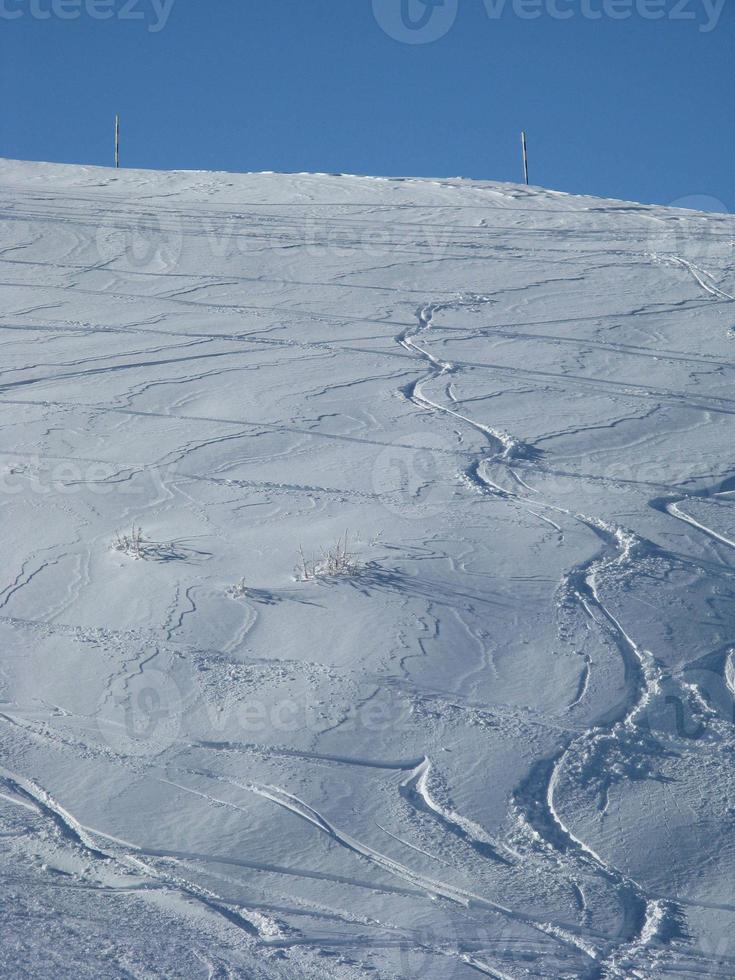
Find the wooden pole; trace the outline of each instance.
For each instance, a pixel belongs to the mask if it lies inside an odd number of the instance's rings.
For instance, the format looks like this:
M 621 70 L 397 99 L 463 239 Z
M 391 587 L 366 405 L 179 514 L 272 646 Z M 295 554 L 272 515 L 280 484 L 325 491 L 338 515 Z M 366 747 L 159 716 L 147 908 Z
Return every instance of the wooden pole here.
M 524 130 L 521 135 L 522 139 L 523 162 L 525 182 L 529 186 L 529 171 L 528 164 L 527 141 L 526 133 Z
M 120 116 L 116 114 L 115 119 L 115 168 L 120 168 Z

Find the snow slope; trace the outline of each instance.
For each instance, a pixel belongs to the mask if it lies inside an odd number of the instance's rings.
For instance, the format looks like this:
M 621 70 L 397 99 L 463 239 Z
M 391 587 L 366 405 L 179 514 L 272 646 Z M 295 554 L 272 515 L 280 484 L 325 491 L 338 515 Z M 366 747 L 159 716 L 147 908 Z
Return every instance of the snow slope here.
M 2 570 L 0 585 L 0 868 L 3 884 L 0 973 L 25 977 L 472 978 L 732 977 L 735 973 L 735 779 L 735 466 L 734 219 L 473 181 L 120 171 L 0 161 L 0 343 Z M 302 581 L 294 568 L 346 533 L 357 567 L 351 575 Z M 140 546 L 114 549 L 133 525 L 143 530 Z

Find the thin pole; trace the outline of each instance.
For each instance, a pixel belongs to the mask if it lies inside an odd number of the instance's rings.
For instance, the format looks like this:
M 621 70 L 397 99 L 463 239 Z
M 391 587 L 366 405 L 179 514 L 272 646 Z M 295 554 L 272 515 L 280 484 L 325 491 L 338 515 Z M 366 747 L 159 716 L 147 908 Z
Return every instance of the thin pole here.
M 115 168 L 120 168 L 120 116 L 116 114 L 115 119 Z
M 522 139 L 523 162 L 525 182 L 529 186 L 529 171 L 528 164 L 527 141 L 526 133 L 524 130 L 521 135 Z

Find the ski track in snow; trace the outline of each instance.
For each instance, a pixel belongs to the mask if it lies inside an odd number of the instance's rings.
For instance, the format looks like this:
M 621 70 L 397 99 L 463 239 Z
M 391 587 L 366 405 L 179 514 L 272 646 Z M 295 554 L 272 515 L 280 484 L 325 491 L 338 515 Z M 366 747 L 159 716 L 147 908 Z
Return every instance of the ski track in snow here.
M 8 568 L 0 589 L 0 627 L 34 659 L 25 678 L 16 643 L 0 666 L 7 748 L 0 797 L 19 820 L 40 821 L 43 853 L 77 855 L 76 879 L 92 889 L 165 900 L 174 916 L 189 906 L 212 928 L 212 947 L 194 953 L 206 976 L 240 975 L 218 929 L 234 930 L 245 948 L 269 953 L 263 976 L 357 978 L 377 968 L 395 977 L 410 969 L 389 953 L 430 956 L 430 979 L 477 974 L 508 980 L 557 973 L 591 980 L 725 975 L 735 962 L 686 940 L 687 903 L 700 911 L 698 869 L 713 865 L 706 853 L 667 895 L 641 854 L 623 855 L 607 826 L 614 819 L 626 844 L 637 839 L 617 760 L 659 747 L 646 721 L 676 690 L 729 745 L 703 690 L 665 662 L 651 622 L 636 622 L 627 593 L 650 576 L 650 563 L 682 562 L 709 587 L 697 615 L 719 615 L 711 631 L 726 695 L 735 702 L 732 626 L 716 601 L 728 585 L 734 537 L 696 509 L 705 500 L 726 514 L 733 479 L 639 477 L 640 460 L 672 453 L 666 439 L 711 437 L 710 463 L 726 444 L 735 403 L 727 394 L 733 363 L 716 339 L 688 348 L 677 317 L 698 316 L 716 334 L 731 301 L 725 261 L 643 251 L 640 241 L 677 218 L 666 212 L 503 185 L 312 176 L 125 175 L 124 196 L 104 170 L 48 171 L 61 184 L 40 195 L 36 165 L 0 164 L 7 199 L 0 235 L 0 335 L 7 361 L 0 372 L 9 478 L 25 481 L 1 499 L 9 530 Z M 445 459 L 457 467 L 454 502 L 424 524 L 384 513 L 380 481 L 362 480 L 363 454 L 416 449 L 388 404 L 396 395 L 430 435 L 454 433 Z M 296 535 L 343 533 L 357 517 L 380 539 L 378 519 L 390 522 L 386 548 L 347 583 L 296 583 L 281 570 Z M 128 716 L 110 721 L 116 710 L 166 718 L 167 683 L 190 668 L 194 681 L 182 704 L 182 729 L 147 758 L 125 753 Z M 413 708 L 405 730 L 350 735 L 350 714 L 410 686 L 445 698 L 431 723 Z M 554 709 L 549 709 L 541 655 L 521 694 L 509 674 L 507 649 L 525 656 L 524 625 L 544 643 L 562 647 Z M 228 713 L 244 704 L 267 710 L 308 700 L 319 723 L 243 734 L 228 728 Z M 122 836 L 88 826 L 74 813 L 95 808 L 79 771 L 88 766 L 111 795 Z M 144 562 L 110 554 L 111 535 L 136 521 L 156 535 Z M 120 230 L 142 215 L 157 224 L 148 268 L 136 268 Z M 491 817 L 488 803 L 507 766 L 492 755 L 513 738 L 526 771 L 502 790 L 505 819 Z M 166 832 L 142 842 L 137 807 L 155 819 L 162 794 L 173 792 L 183 820 L 160 812 Z M 683 787 L 674 812 L 650 810 L 664 835 L 689 805 Z M 390 242 L 378 256 L 362 248 L 366 228 L 384 230 Z M 590 807 L 587 761 L 593 759 L 605 806 Z M 518 958 L 494 934 L 523 929 Z M 330 253 L 329 229 L 339 229 L 351 258 Z M 620 481 L 604 467 L 606 455 L 632 468 Z M 43 467 L 72 468 L 39 491 Z M 276 807 L 288 822 L 282 839 L 268 829 Z M 727 798 L 727 773 L 704 789 Z M 212 835 L 211 855 L 195 842 L 203 825 Z M 688 627 L 670 611 L 664 637 Z M 569 474 L 575 493 L 563 495 L 554 481 Z M 451 913 L 470 931 L 451 938 Z M 514 630 L 501 618 L 508 609 L 521 610 Z M 659 265 L 684 271 L 673 287 Z M 452 583 L 436 578 L 439 562 L 452 570 Z M 617 670 L 621 679 L 615 696 L 603 697 Z M 114 496 L 75 496 L 95 485 Z M 243 574 L 248 581 L 236 602 L 231 589 Z M 697 552 L 679 556 L 676 534 Z M 431 919 L 428 940 L 413 925 Z M 50 302 L 29 304 L 31 287 Z M 472 938 L 485 922 L 493 935 Z M 324 959 L 343 948 L 356 956 Z
M 677 908 L 647 897 L 643 889 L 609 864 L 569 830 L 555 808 L 556 789 L 569 753 L 590 739 L 596 739 L 602 731 L 597 726 L 568 744 L 560 754 L 548 762 L 539 763 L 516 797 L 523 811 L 524 796 L 544 794 L 543 817 L 534 819 L 521 811 L 520 819 L 529 823 L 537 834 L 555 849 L 572 849 L 582 860 L 616 885 L 625 912 L 627 940 L 630 951 L 638 951 L 656 940 L 667 917 L 675 913 Z M 568 590 L 597 626 L 610 632 L 620 652 L 632 690 L 630 702 L 622 719 L 601 729 L 615 738 L 621 727 L 633 731 L 637 717 L 658 690 L 658 671 L 650 655 L 632 640 L 599 596 L 600 581 L 608 567 L 625 568 L 636 545 L 634 536 L 620 529 L 610 527 L 598 519 L 565 513 L 588 526 L 605 541 L 607 547 L 602 556 L 568 574 Z M 514 439 L 434 402 L 423 395 L 420 381 L 407 388 L 406 395 L 421 408 L 442 412 L 462 421 L 497 441 L 498 451 L 494 459 L 507 464 L 516 444 Z M 421 797 L 427 807 L 440 815 L 453 832 L 467 833 L 468 822 L 454 814 L 448 815 L 434 804 L 425 788 L 430 765 L 427 760 L 402 787 L 404 795 Z M 413 342 L 414 333 L 406 332 L 396 340 L 427 360 L 432 369 L 423 383 L 437 379 L 454 370 L 452 365 L 441 361 Z M 596 966 L 590 976 L 625 976 L 615 965 L 616 960 L 625 954 L 619 950 Z M 418 334 L 429 330 L 441 304 L 429 304 L 418 311 Z M 473 465 L 472 471 L 482 484 L 503 496 L 516 497 L 478 474 L 484 461 Z M 498 853 L 481 836 L 482 845 L 497 861 Z M 533 489 L 520 481 L 521 485 L 535 493 Z M 581 701 L 583 691 L 574 703 Z M 474 847 L 479 845 L 473 836 Z M 602 958 L 595 952 L 594 959 Z
M 466 907 L 473 906 L 500 913 L 507 918 L 526 924 L 546 935 L 552 935 L 563 943 L 583 952 L 589 957 L 595 957 L 594 949 L 580 937 L 573 933 L 510 909 L 472 892 L 423 875 L 354 838 L 331 823 L 315 809 L 292 794 L 278 787 L 241 783 L 236 780 L 219 777 L 223 781 L 267 799 L 310 824 L 348 850 L 376 865 L 381 869 L 432 895 Z M 207 796 L 210 801 L 236 809 L 238 805 Z M 186 792 L 197 792 L 174 782 L 174 785 Z
M 410 384 L 404 391 L 406 397 L 422 409 L 442 413 L 471 427 L 482 434 L 497 450 L 493 458 L 505 462 L 511 458 L 517 447 L 513 439 L 506 434 L 476 421 L 452 409 L 433 401 L 423 394 L 423 386 L 452 373 L 455 369 L 452 364 L 440 360 L 416 343 L 414 338 L 428 332 L 431 328 L 436 314 L 443 309 L 453 309 L 465 307 L 475 308 L 486 300 L 482 297 L 459 297 L 453 304 L 429 303 L 417 310 L 417 326 L 406 330 L 396 337 L 396 341 L 409 352 L 416 354 L 428 363 L 429 369 L 426 377 Z M 485 459 L 471 465 L 465 472 L 466 479 L 485 491 L 505 496 L 509 493 L 482 474 L 481 469 Z

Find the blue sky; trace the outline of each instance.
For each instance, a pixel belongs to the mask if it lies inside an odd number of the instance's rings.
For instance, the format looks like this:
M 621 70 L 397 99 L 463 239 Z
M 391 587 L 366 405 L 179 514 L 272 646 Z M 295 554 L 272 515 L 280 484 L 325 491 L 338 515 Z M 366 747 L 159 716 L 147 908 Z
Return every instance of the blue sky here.
M 25 159 L 111 164 L 114 112 L 123 114 L 123 165 L 134 167 L 234 170 L 333 171 L 390 175 L 436 175 L 521 180 L 519 132 L 529 132 L 532 182 L 563 190 L 658 203 L 704 194 L 735 210 L 734 170 L 735 134 L 731 123 L 735 48 L 735 2 L 719 0 L 441 0 L 436 9 L 422 0 L 0 0 L 0 155 Z

